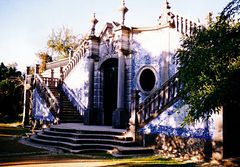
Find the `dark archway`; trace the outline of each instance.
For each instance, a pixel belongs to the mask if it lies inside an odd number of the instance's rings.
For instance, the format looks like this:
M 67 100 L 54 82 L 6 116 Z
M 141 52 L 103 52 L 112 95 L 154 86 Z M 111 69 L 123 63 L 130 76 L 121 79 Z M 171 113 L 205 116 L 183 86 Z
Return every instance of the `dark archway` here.
M 112 125 L 112 114 L 115 109 L 116 111 L 117 105 L 117 89 L 118 71 L 118 59 L 114 58 L 111 58 L 107 60 L 101 65 L 101 70 L 103 73 L 103 98 L 104 116 L 104 125 Z

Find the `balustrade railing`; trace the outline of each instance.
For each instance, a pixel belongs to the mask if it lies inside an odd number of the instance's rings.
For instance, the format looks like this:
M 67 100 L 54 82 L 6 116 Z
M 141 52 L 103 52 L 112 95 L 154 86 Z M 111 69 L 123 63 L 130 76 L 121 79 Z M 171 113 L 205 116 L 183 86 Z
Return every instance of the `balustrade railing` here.
M 179 32 L 184 35 L 187 36 L 191 36 L 195 30 L 200 26 L 198 25 L 196 25 L 198 24 L 194 22 L 189 19 L 183 17 L 179 15 L 175 15 L 171 12 L 168 13 L 168 14 L 170 18 L 170 25 L 174 28 L 176 28 L 177 32 Z
M 78 100 L 78 99 L 73 91 L 67 87 L 67 85 L 63 82 L 61 86 L 62 91 L 64 92 L 68 99 L 72 104 L 78 111 L 80 115 L 81 116 L 83 117 L 84 116 L 84 112 L 85 112 L 87 108 L 83 105 L 85 104 L 82 104 L 80 100 Z
M 179 73 L 176 73 L 176 74 L 163 84 L 160 88 L 150 95 L 139 104 L 138 103 L 139 99 L 134 100 L 138 102 L 136 102 L 132 103 L 136 105 L 131 109 L 135 110 L 135 114 L 136 120 L 135 118 L 135 123 L 138 127 L 142 127 L 143 126 L 163 112 L 165 109 L 169 107 L 176 102 L 179 98 L 180 83 L 179 80 Z M 137 95 L 136 98 L 140 98 Z
M 75 67 L 82 57 L 84 57 L 87 50 L 88 44 L 88 40 L 86 39 L 84 39 L 81 44 L 78 48 L 78 49 L 69 60 L 68 64 L 67 65 L 64 69 L 62 77 L 62 80 L 64 80 L 69 74 L 74 67 Z
M 47 87 L 57 87 L 58 85 L 59 80 L 60 79 L 56 78 L 43 77 L 41 78 L 44 83 Z
M 35 74 L 35 85 L 41 97 L 45 100 L 46 104 L 49 109 L 49 110 L 54 117 L 56 122 L 57 120 L 58 122 L 59 118 L 60 107 L 59 104 L 58 99 L 57 99 L 49 88 L 50 87 L 57 87 L 58 79 L 56 78 L 50 78 L 42 77 L 38 74 Z

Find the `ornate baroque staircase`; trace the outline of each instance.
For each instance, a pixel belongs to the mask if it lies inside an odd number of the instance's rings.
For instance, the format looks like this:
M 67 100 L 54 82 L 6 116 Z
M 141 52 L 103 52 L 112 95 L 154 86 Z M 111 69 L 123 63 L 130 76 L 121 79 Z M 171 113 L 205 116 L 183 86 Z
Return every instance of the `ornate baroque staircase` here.
M 77 110 L 68 99 L 64 92 L 63 91 L 59 89 L 59 79 L 57 78 L 53 78 L 43 77 L 37 74 L 36 74 L 35 78 L 35 82 L 36 86 L 35 87 L 39 93 L 42 99 L 44 99 L 49 110 L 54 117 L 56 121 L 55 122 L 59 123 L 59 119 L 61 123 L 80 123 L 83 121 L 82 118 Z
M 40 92 L 41 96 L 46 102 L 47 106 L 54 117 L 57 123 L 61 123 L 57 125 L 52 125 L 48 128 L 37 132 L 30 137 L 31 142 L 60 149 L 66 152 L 75 153 L 81 153 L 101 151 L 106 151 L 110 153 L 115 156 L 129 156 L 146 155 L 153 154 L 153 149 L 140 146 L 140 144 L 134 141 L 133 137 L 127 136 L 126 130 L 112 129 L 111 127 L 97 126 L 86 126 L 81 123 L 83 118 L 80 116 L 78 111 L 73 107 L 71 103 L 68 99 L 64 92 L 59 89 L 59 79 L 51 77 L 52 78 L 43 77 L 37 74 L 35 76 L 36 89 Z M 61 82 L 69 72 L 67 67 L 67 73 L 63 73 Z M 74 65 L 73 66 L 69 66 L 71 70 Z M 74 62 L 72 60 L 70 64 Z
M 45 95 L 44 99 L 48 101 L 50 110 L 60 119 L 60 125 L 53 125 L 49 128 L 41 131 L 31 136 L 30 140 L 33 142 L 45 145 L 49 145 L 71 153 L 83 153 L 97 151 L 107 151 L 116 156 L 144 155 L 153 153 L 153 148 L 141 147 L 139 144 L 143 138 L 140 133 L 138 135 L 139 130 L 150 121 L 155 118 L 180 98 L 178 94 L 180 87 L 179 74 L 177 73 L 165 83 L 161 87 L 139 104 L 139 97 L 137 91 L 135 94 L 132 106 L 130 124 L 128 131 L 113 129 L 111 127 L 95 126 L 86 126 L 79 123 L 83 121 L 78 112 L 72 105 L 65 94 L 59 91 L 57 84 L 58 80 L 53 78 L 49 79 L 45 78 L 37 77 L 38 82 L 37 87 L 42 92 L 41 94 Z M 62 72 L 61 82 L 66 77 L 71 70 L 77 63 L 72 60 L 66 73 Z M 77 56 L 72 59 L 79 58 L 79 56 Z
M 179 98 L 178 94 L 180 87 L 179 77 L 178 79 L 179 74 L 177 73 L 164 84 L 163 84 L 161 88 L 145 99 L 142 103 L 138 104 L 139 98 L 138 100 L 137 93 L 133 104 L 132 113 L 133 115 L 130 120 L 130 127 L 128 132 L 126 130 L 118 129 L 112 129 L 111 127 L 101 126 L 86 126 L 80 123 L 62 123 L 65 122 L 77 122 L 75 113 L 76 111 L 71 105 L 66 96 L 62 96 L 63 105 L 62 106 L 62 114 L 60 114 L 60 119 L 62 124 L 58 125 L 53 125 L 49 128 L 41 131 L 33 135 L 30 139 L 32 142 L 48 146 L 51 146 L 62 150 L 66 152 L 75 153 L 83 153 L 101 151 L 105 151 L 109 152 L 113 155 L 122 157 L 127 156 L 146 155 L 153 154 L 154 151 L 153 148 L 146 147 L 142 147 L 139 143 L 139 137 L 138 130 L 151 120 L 161 114 L 164 110 L 178 100 Z M 52 93 L 55 97 L 59 98 L 59 92 L 56 87 L 49 87 Z M 134 132 L 135 134 L 128 133 L 130 131 Z

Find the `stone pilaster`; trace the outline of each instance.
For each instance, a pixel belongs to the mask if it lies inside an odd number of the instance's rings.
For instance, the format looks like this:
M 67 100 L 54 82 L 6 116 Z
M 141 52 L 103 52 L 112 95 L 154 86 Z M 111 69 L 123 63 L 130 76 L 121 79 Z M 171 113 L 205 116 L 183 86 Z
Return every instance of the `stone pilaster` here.
M 88 104 L 87 109 L 84 114 L 84 124 L 90 125 L 91 124 L 96 124 L 96 114 L 94 108 L 94 65 L 96 60 L 97 62 L 99 55 L 99 38 L 94 35 L 89 37 L 89 54 L 88 58 L 89 62 L 88 63 L 89 79 L 89 83 L 88 98 Z
M 130 30 L 129 28 L 124 26 L 120 26 L 119 28 L 115 30 L 117 36 L 119 36 L 119 39 L 117 48 L 118 54 L 118 80 L 117 99 L 117 109 L 113 112 L 112 119 L 112 126 L 115 128 L 126 128 L 128 123 L 128 111 L 126 110 L 125 103 L 125 57 L 129 55 L 129 38 Z

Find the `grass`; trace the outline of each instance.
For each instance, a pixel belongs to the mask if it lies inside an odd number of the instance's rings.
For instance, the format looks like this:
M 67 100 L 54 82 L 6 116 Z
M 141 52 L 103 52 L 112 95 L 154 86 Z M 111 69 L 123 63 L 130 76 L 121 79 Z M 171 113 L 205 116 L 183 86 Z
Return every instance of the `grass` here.
M 66 163 L 77 162 L 82 163 L 86 161 L 86 164 L 91 163 L 103 163 L 102 167 L 107 166 L 130 167 L 148 167 L 165 166 L 172 167 L 170 166 L 188 167 L 192 167 L 197 165 L 193 163 L 185 163 L 170 159 L 164 159 L 159 156 L 155 156 L 132 158 L 113 158 L 110 154 L 102 152 L 90 153 L 87 155 L 80 154 L 80 155 L 76 154 L 56 153 L 55 154 L 51 153 L 47 153 L 46 150 L 41 149 L 25 145 L 18 142 L 20 138 L 31 131 L 25 128 L 21 127 L 21 123 L 18 122 L 16 123 L 0 124 L 0 162 L 5 163 L 18 163 L 22 164 L 27 163 L 48 163 L 50 162 L 54 164 L 58 162 Z M 29 154 L 22 154 L 27 153 Z
M 159 156 L 150 156 L 148 157 L 131 158 L 123 159 L 118 159 L 117 161 L 119 162 L 118 165 L 122 166 L 135 167 L 148 167 L 165 166 L 172 166 L 189 167 L 194 167 L 197 165 L 194 163 L 186 163 L 170 159 L 166 159 L 162 158 Z
M 29 129 L 23 128 L 19 125 L 21 125 L 20 121 L 15 123 L 6 123 L 8 124 L 1 123 L 0 126 L 0 156 L 4 156 L 15 153 L 16 154 L 25 153 L 38 152 L 43 151 L 43 149 L 39 149 L 34 147 L 32 147 L 19 143 L 19 139 L 27 133 L 31 132 L 30 131 Z

